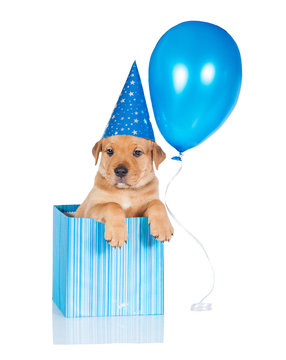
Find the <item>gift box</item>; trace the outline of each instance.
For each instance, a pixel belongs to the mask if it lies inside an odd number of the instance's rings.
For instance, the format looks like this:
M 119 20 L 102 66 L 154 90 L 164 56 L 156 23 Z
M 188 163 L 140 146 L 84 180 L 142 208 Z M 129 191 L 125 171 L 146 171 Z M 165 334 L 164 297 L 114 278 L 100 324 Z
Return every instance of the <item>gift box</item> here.
M 66 214 L 75 212 L 79 205 L 58 205 L 53 207 L 53 300 L 65 317 L 104 316 L 135 315 L 164 315 L 164 255 L 163 244 L 152 237 L 148 223 L 148 218 L 144 217 L 132 218 L 126 218 L 128 228 L 128 242 L 121 248 L 114 248 L 109 245 L 104 238 L 104 224 L 93 219 L 81 218 L 75 218 Z

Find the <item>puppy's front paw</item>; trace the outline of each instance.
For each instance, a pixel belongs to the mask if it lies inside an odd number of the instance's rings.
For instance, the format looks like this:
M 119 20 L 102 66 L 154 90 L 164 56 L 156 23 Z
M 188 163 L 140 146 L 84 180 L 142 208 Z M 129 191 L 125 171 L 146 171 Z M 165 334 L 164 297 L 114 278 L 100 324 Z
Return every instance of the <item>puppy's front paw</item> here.
M 111 246 L 116 247 L 122 247 L 124 244 L 124 242 L 127 242 L 128 236 L 127 226 L 125 222 L 124 220 L 124 222 L 116 223 L 115 224 L 106 222 L 105 227 L 105 234 L 104 236 L 106 240 Z
M 153 218 L 149 219 L 151 235 L 158 240 L 162 242 L 170 240 L 174 232 L 174 230 L 168 218 L 169 217 L 155 217 L 157 218 Z

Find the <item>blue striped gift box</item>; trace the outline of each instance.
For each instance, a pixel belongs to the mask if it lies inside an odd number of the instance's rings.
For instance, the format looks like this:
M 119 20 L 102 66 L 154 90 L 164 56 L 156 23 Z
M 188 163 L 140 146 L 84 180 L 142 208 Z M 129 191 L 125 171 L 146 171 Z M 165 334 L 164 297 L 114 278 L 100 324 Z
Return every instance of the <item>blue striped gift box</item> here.
M 128 242 L 121 248 L 113 248 L 104 240 L 104 224 L 100 223 L 93 219 L 67 217 L 63 212 L 75 212 L 79 205 L 61 205 L 53 207 L 53 300 L 58 307 L 66 317 L 101 316 L 140 315 L 164 315 L 164 257 L 163 244 L 151 237 L 147 217 L 126 219 L 128 230 Z

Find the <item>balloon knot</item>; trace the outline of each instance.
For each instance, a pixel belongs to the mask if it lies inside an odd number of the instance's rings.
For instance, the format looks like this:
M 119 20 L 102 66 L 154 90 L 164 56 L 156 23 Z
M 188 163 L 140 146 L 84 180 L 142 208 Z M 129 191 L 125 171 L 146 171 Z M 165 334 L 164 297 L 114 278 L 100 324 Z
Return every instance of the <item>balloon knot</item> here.
M 171 158 L 173 160 L 182 161 L 181 157 L 179 156 L 175 156 Z
M 180 152 L 179 151 L 179 156 L 175 156 L 171 158 L 171 159 L 179 161 L 182 161 L 182 156 L 184 155 Z

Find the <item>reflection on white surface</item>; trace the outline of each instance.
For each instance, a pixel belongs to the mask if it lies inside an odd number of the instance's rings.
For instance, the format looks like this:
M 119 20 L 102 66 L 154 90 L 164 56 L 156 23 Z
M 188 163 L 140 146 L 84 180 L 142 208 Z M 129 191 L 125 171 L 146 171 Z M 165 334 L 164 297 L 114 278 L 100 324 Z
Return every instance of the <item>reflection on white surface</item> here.
M 163 342 L 164 334 L 164 316 L 160 315 L 140 316 L 89 317 L 79 318 L 65 318 L 55 304 L 53 302 L 53 344 L 99 344 L 122 343 L 158 343 Z
M 174 67 L 173 72 L 173 81 L 175 89 L 175 90 L 177 93 L 181 93 L 184 89 L 187 83 L 188 77 L 189 75 L 187 67 L 183 64 L 178 64 Z
M 204 65 L 201 71 L 201 81 L 204 83 L 202 84 L 208 85 L 213 81 L 215 74 L 215 68 L 213 64 L 212 63 L 208 63 Z

